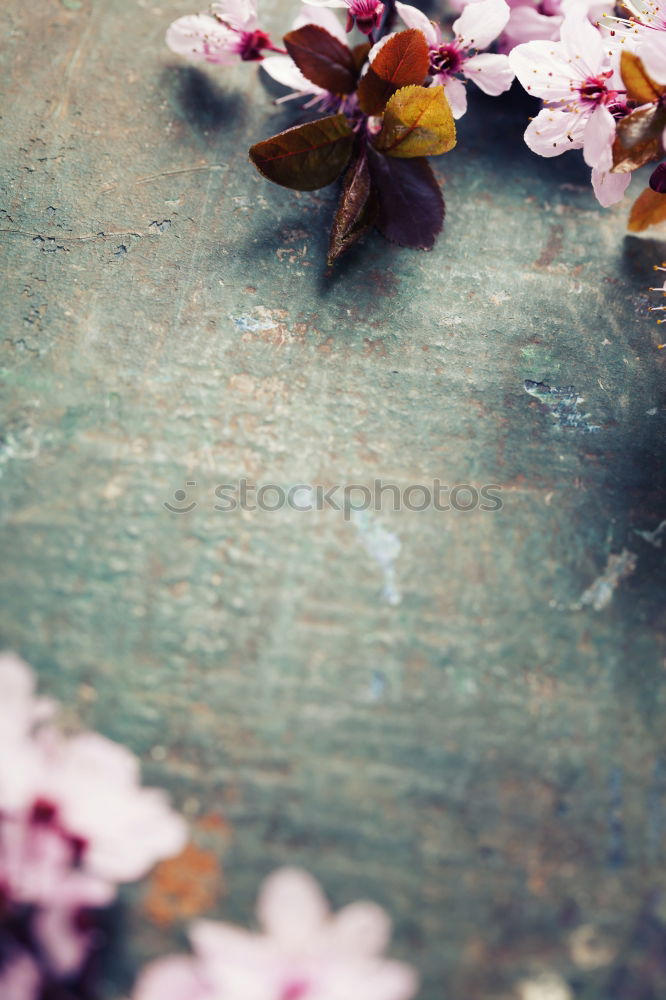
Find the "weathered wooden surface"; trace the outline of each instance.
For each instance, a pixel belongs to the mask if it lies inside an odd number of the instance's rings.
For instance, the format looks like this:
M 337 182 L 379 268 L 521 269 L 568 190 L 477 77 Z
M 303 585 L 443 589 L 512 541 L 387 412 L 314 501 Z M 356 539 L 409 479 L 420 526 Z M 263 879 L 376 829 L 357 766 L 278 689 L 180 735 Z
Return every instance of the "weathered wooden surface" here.
M 180 64 L 161 44 L 167 23 L 190 8 L 181 2 L 4 0 L 2 246 L 8 283 L 2 322 L 2 640 L 38 667 L 44 688 L 67 701 L 72 717 L 127 743 L 143 756 L 149 779 L 167 785 L 193 819 L 200 849 L 222 851 L 225 890 L 160 910 L 159 885 L 138 891 L 123 963 L 111 970 L 110 991 L 125 988 L 135 961 L 176 944 L 180 918 L 204 908 L 246 921 L 260 876 L 280 862 L 304 864 L 322 880 L 336 903 L 367 895 L 390 907 L 397 920 L 397 949 L 425 972 L 424 1000 L 494 1000 L 519 996 L 518 983 L 545 968 L 565 978 L 583 1000 L 658 1000 L 666 995 L 665 829 L 666 753 L 662 551 L 633 532 L 654 529 L 662 518 L 664 401 L 658 326 L 646 314 L 652 265 L 666 255 L 662 244 L 623 239 L 626 205 L 606 213 L 595 205 L 579 160 L 538 161 L 519 142 L 530 106 L 477 99 L 462 126 L 459 149 L 436 164 L 449 201 L 446 233 L 431 255 L 399 250 L 373 237 L 330 276 L 323 269 L 333 193 L 294 195 L 263 182 L 247 164 L 245 148 L 284 122 L 252 67 L 203 73 Z M 469 483 L 502 485 L 501 512 L 382 512 L 376 522 L 401 540 L 394 579 L 403 601 L 387 602 L 381 567 L 367 547 L 372 523 L 349 524 L 336 512 L 215 512 L 213 488 L 241 477 L 260 483 Z M 577 387 L 599 433 L 559 429 L 522 386 L 524 378 Z M 638 555 L 637 567 L 605 610 L 574 609 L 581 595 L 623 545 Z M 197 509 L 179 516 L 162 507 L 187 481 Z M 596 951 L 576 946 L 587 924 L 603 939 Z M 266 20 L 278 30 L 285 17 L 271 7 Z

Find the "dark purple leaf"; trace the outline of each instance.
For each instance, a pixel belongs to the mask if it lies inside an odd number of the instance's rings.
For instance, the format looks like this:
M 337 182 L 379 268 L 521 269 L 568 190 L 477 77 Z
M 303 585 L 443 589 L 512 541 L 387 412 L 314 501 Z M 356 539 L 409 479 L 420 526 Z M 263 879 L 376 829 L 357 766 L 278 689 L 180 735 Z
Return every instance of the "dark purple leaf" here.
M 338 207 L 331 232 L 328 255 L 329 267 L 355 242 L 371 227 L 377 218 L 378 204 L 372 185 L 368 164 L 366 151 L 363 150 L 349 168 L 345 177 Z
M 444 201 L 437 181 L 426 158 L 399 159 L 386 157 L 376 151 L 368 149 L 369 164 L 373 185 L 377 192 L 379 203 L 379 215 L 376 225 L 386 238 L 403 246 L 419 249 L 432 249 L 443 224 L 445 211 Z
M 351 50 L 322 27 L 312 24 L 308 24 L 289 33 L 284 38 L 285 47 L 297 66 L 306 78 L 321 88 L 336 94 L 352 93 L 356 88 L 358 73 L 354 56 Z
M 649 183 L 651 189 L 660 194 L 666 194 L 666 162 L 661 162 L 655 169 L 650 176 Z
M 354 135 L 345 116 L 340 114 L 323 118 L 291 128 L 269 139 L 252 146 L 249 152 L 250 158 L 260 172 L 271 181 L 296 190 L 313 190 L 330 184 L 342 173 L 352 154 Z

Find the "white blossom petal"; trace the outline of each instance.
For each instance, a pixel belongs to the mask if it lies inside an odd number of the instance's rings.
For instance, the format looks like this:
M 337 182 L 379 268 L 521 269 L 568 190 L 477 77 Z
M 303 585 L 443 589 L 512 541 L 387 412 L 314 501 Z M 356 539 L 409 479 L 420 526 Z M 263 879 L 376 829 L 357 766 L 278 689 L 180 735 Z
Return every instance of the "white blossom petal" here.
M 645 68 L 654 81 L 661 84 L 666 84 L 666 31 L 646 31 L 642 36 L 638 52 Z
M 429 46 L 433 48 L 439 45 L 441 41 L 441 30 L 421 11 L 417 8 L 396 0 L 395 7 L 396 11 L 407 28 L 421 30 L 425 36 Z
M 465 60 L 462 69 L 463 74 L 477 85 L 484 92 L 492 96 L 496 96 L 510 89 L 514 77 L 514 73 L 506 55 L 482 53 Z
M 235 61 L 240 39 L 239 33 L 221 24 L 213 17 L 207 14 L 197 14 L 181 17 L 170 25 L 166 34 L 166 44 L 173 52 L 191 59 L 225 65 Z
M 308 6 L 326 7 L 333 8 L 344 8 L 350 6 L 343 0 L 308 0 Z
M 317 927 L 323 926 L 329 914 L 329 906 L 321 888 L 315 879 L 306 872 L 295 868 L 283 868 L 270 875 L 262 885 L 257 905 L 257 915 L 259 922 L 268 934 L 282 944 L 294 945 L 309 937 Z
M 600 204 L 604 207 L 608 207 L 616 203 L 622 199 L 631 180 L 631 173 L 615 173 L 605 172 L 594 169 L 592 171 L 592 184 L 595 195 Z
M 224 2 L 214 2 L 211 6 L 212 11 L 233 28 L 239 31 L 251 31 L 255 29 L 257 24 L 257 8 L 254 0 L 224 0 Z
M 331 8 L 307 4 L 302 6 L 298 14 L 293 23 L 293 30 L 297 29 L 308 24 L 314 24 L 322 27 L 344 44 L 347 45 L 347 36 L 343 26 L 339 18 Z
M 526 144 L 534 152 L 544 157 L 553 157 L 572 149 L 582 148 L 584 131 L 587 121 L 587 116 L 571 112 L 544 108 L 529 125 L 524 136 Z
M 452 25 L 452 29 L 464 47 L 480 50 L 488 47 L 501 33 L 509 19 L 510 9 L 505 0 L 477 0 L 477 2 L 469 3 L 464 9 L 460 16 Z
M 577 92 L 575 87 L 585 80 L 585 74 L 578 73 L 578 67 L 570 62 L 567 52 L 561 43 L 540 40 L 523 43 L 515 47 L 508 56 L 511 67 L 521 84 L 528 93 L 551 102 L 570 101 Z
M 599 30 L 591 24 L 583 12 L 576 10 L 564 18 L 560 31 L 560 41 L 567 56 L 576 67 L 576 74 L 584 78 L 596 75 L 606 68 L 608 44 L 603 38 Z
M 291 57 L 280 55 L 266 57 L 261 63 L 261 68 L 270 76 L 279 83 L 298 93 L 309 94 L 324 94 L 325 90 L 319 87 L 307 79 L 300 71 Z
M 615 120 L 608 109 L 601 104 L 588 118 L 584 134 L 583 156 L 587 165 L 603 172 L 610 171 L 613 164 L 612 147 L 616 132 L 616 125 Z
M 435 78 L 436 82 L 443 82 L 445 94 L 449 102 L 454 119 L 459 119 L 466 113 L 467 107 L 467 96 L 465 84 L 456 78 Z

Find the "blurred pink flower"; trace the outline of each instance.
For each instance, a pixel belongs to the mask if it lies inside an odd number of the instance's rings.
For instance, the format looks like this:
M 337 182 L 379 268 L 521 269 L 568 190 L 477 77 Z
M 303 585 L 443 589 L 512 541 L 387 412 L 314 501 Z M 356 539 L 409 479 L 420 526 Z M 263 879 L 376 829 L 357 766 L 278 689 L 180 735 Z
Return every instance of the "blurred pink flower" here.
M 257 10 L 255 0 L 225 0 L 211 5 L 211 12 L 183 16 L 171 24 L 167 31 L 166 42 L 169 48 L 176 53 L 193 59 L 227 66 L 236 61 L 259 61 L 263 59 L 262 50 L 283 51 L 275 47 L 269 36 L 257 27 Z
M 460 77 L 471 80 L 488 95 L 497 96 L 510 88 L 514 75 L 506 55 L 482 52 L 500 35 L 508 20 L 511 11 L 505 0 L 480 0 L 467 5 L 452 26 L 454 38 L 445 40 L 439 26 L 428 19 L 422 11 L 405 3 L 396 2 L 396 11 L 407 27 L 422 30 L 430 49 L 430 69 L 434 82 L 443 85 L 455 119 L 462 117 L 467 109 L 466 85 Z
M 418 987 L 417 976 L 410 966 L 381 957 L 390 939 L 390 922 L 385 912 L 373 903 L 357 902 L 333 915 L 318 883 L 304 871 L 282 868 L 267 878 L 260 891 L 256 914 L 263 933 L 255 934 L 230 925 L 205 921 L 195 924 L 191 935 L 196 955 L 192 958 L 166 958 L 150 965 L 139 978 L 133 1000 L 179 1000 L 357 1000 L 412 1000 Z
M 0 997 L 4 1000 L 37 1000 L 40 993 L 41 981 L 41 974 L 36 962 L 25 952 L 21 951 L 13 955 L 5 965 L 0 966 Z
M 184 846 L 186 835 L 185 821 L 169 808 L 167 796 L 161 790 L 140 788 L 139 760 L 127 749 L 93 732 L 65 738 L 50 724 L 44 724 L 45 702 L 35 698 L 31 670 L 15 657 L 2 656 L 0 660 L 0 748 L 0 817 L 13 816 L 31 828 L 37 825 L 65 842 L 78 868 L 91 877 L 111 882 L 131 881 L 141 877 L 155 862 L 178 852 Z
M 183 819 L 172 812 L 162 791 L 140 788 L 138 760 L 123 747 L 91 732 L 64 738 L 51 723 L 52 705 L 35 696 L 33 675 L 28 666 L 11 654 L 0 656 L 0 916 L 13 918 L 8 923 L 27 922 L 46 973 L 59 977 L 79 970 L 91 946 L 90 932 L 83 918 L 86 911 L 110 904 L 116 893 L 116 883 L 140 878 L 156 861 L 178 852 L 185 845 L 186 829 Z M 25 962 L 2 969 L 17 982 L 28 967 Z M 0 940 L 4 930 L 0 919 Z

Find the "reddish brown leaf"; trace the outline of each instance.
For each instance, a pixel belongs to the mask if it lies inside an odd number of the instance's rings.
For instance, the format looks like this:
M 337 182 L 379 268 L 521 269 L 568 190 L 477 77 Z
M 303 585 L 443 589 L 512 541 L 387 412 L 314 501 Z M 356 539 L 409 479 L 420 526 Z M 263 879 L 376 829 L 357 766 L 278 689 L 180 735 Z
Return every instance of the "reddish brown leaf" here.
M 334 220 L 329 242 L 328 261 L 329 267 L 355 242 L 372 226 L 376 219 L 378 211 L 378 203 L 372 185 L 365 149 L 359 155 L 346 174 L 337 211 Z
M 352 93 L 356 88 L 358 72 L 353 54 L 349 48 L 320 26 L 312 24 L 308 24 L 287 34 L 284 38 L 285 48 L 305 77 L 318 86 L 332 93 L 341 94 Z
M 389 81 L 381 79 L 370 66 L 360 80 L 357 93 L 359 104 L 362 110 L 369 115 L 378 115 L 382 113 L 388 101 L 398 89 L 394 84 Z
M 640 232 L 652 226 L 666 221 L 666 195 L 658 193 L 648 187 L 640 195 L 632 207 L 628 223 L 628 231 L 633 232 Z
M 428 47 L 423 34 L 415 29 L 410 29 L 390 37 L 382 47 L 366 72 L 361 78 L 358 89 L 358 97 L 361 108 L 366 114 L 377 115 L 382 113 L 388 101 L 399 88 L 412 84 L 423 84 L 429 68 L 429 58 Z
M 372 47 L 371 43 L 367 42 L 355 46 L 352 50 L 352 54 L 357 73 L 359 73 L 367 60 L 368 55 Z
M 443 225 L 445 210 L 444 202 L 437 180 L 425 158 L 400 159 L 386 157 L 370 148 L 368 152 L 371 177 L 379 198 L 379 215 L 376 225 L 386 238 L 403 246 L 419 249 L 431 249 Z
M 623 50 L 620 63 L 621 75 L 627 90 L 627 99 L 641 105 L 656 102 L 666 91 L 666 87 L 658 84 L 649 76 L 640 58 L 635 54 L 627 50 Z
M 381 48 L 371 63 L 372 68 L 378 77 L 391 83 L 397 88 L 413 84 L 422 84 L 428 72 L 429 66 L 429 52 L 427 42 L 422 32 L 416 29 L 411 29 L 397 33 L 390 37 Z
M 328 185 L 340 175 L 349 161 L 353 149 L 354 135 L 345 116 L 339 114 L 291 128 L 251 147 L 249 154 L 252 161 L 259 171 L 271 181 L 296 190 L 313 190 Z

